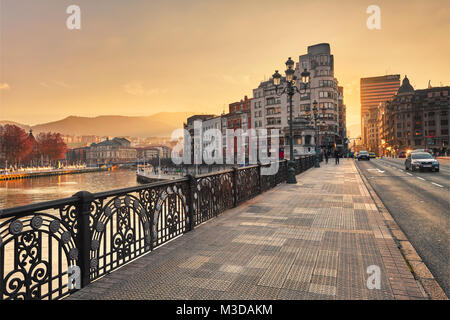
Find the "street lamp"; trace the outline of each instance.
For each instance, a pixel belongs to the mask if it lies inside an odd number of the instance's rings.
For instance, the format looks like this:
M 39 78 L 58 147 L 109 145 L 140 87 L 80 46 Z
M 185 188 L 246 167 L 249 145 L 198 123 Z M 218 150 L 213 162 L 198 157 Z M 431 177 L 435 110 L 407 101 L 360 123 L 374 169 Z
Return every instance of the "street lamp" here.
M 281 76 L 277 69 L 273 75 L 273 83 L 275 87 L 275 91 L 277 95 L 281 97 L 285 92 L 289 98 L 289 118 L 290 152 L 290 157 L 288 173 L 287 183 L 294 184 L 296 183 L 295 171 L 294 166 L 294 152 L 293 145 L 294 141 L 293 134 L 293 116 L 292 99 L 293 95 L 297 92 L 300 94 L 305 93 L 309 85 L 310 73 L 305 69 L 301 74 L 301 78 L 299 82 L 299 86 L 297 88 L 297 78 L 294 74 L 294 61 L 289 57 L 285 64 L 287 68 L 285 72 L 286 85 L 283 87 L 281 87 Z
M 315 128 L 315 158 L 314 167 L 318 168 L 320 167 L 319 158 L 318 140 L 319 138 L 319 127 L 317 123 L 319 116 L 318 104 L 316 100 L 314 100 L 313 105 L 313 117 Z

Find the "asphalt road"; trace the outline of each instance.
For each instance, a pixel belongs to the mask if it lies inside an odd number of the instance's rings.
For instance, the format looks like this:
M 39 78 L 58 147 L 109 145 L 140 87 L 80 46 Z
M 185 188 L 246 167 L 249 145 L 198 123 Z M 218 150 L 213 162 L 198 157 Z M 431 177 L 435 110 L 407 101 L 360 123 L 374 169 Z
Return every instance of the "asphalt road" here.
M 385 158 L 383 159 L 372 159 L 368 161 L 356 161 L 358 166 L 395 220 L 448 296 L 450 296 L 450 291 L 449 287 L 450 279 L 449 242 L 450 210 L 450 161 L 440 161 L 440 172 L 405 171 L 404 159 L 395 159 Z

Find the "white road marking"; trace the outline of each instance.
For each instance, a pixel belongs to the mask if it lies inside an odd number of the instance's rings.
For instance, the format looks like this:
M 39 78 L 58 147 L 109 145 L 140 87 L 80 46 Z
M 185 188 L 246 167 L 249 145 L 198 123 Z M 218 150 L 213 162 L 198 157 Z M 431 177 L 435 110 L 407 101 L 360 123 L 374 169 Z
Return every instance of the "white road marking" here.
M 421 177 L 416 177 L 419 179 L 425 181 L 425 179 Z
M 414 176 L 410 173 L 407 172 L 405 173 L 411 176 Z
M 443 186 L 439 184 L 432 182 L 432 184 L 437 186 L 443 188 Z

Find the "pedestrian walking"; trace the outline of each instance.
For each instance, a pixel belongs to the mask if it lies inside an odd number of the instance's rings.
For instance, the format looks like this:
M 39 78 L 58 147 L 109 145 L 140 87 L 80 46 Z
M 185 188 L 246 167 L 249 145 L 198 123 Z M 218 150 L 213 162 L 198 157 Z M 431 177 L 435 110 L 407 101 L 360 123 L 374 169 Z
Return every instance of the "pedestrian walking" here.
M 339 163 L 339 158 L 340 154 L 339 156 L 339 151 L 336 149 L 334 153 L 335 159 L 335 164 L 338 165 Z
M 329 157 L 328 152 L 326 149 L 324 152 L 326 164 L 328 164 L 328 161 Z

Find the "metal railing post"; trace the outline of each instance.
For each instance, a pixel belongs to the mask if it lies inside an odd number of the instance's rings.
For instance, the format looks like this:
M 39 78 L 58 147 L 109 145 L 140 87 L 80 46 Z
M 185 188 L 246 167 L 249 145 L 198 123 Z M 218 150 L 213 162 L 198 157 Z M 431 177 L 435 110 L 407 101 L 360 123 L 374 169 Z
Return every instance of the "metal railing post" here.
M 238 190 L 237 186 L 238 176 L 238 169 L 235 167 L 233 167 L 233 188 L 234 192 L 233 201 L 233 207 L 237 207 L 238 201 L 238 196 L 237 194 Z
M 80 268 L 81 278 L 81 286 L 83 287 L 87 286 L 90 282 L 90 259 L 91 241 L 90 220 L 91 204 L 94 199 L 94 197 L 92 193 L 85 191 L 81 191 L 73 195 L 79 198 L 79 202 L 76 206 L 77 210 L 77 224 L 78 230 L 76 238 L 77 249 L 79 250 L 78 255 L 78 267 Z
M 188 185 L 189 185 L 188 206 L 189 210 L 188 214 L 189 220 L 189 231 L 190 231 L 194 230 L 195 226 L 194 202 L 195 200 L 194 194 L 195 190 L 194 191 L 196 179 L 190 173 L 186 176 L 189 180 Z
M 264 185 L 264 180 L 261 174 L 261 164 L 259 160 L 257 164 L 258 166 L 258 177 L 260 192 L 258 193 L 262 194 L 265 190 L 266 192 Z
M 288 179 L 289 165 L 289 160 L 285 160 L 285 181 L 286 183 Z

